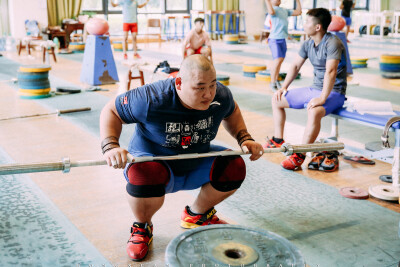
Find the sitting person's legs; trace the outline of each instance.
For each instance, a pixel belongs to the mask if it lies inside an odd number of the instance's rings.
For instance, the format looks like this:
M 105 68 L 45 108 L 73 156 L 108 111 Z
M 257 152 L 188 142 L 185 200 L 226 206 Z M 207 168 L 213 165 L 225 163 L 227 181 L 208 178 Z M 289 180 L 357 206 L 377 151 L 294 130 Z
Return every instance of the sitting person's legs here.
M 284 109 L 288 107 L 296 109 L 301 109 L 306 108 L 311 99 L 321 96 L 321 91 L 310 87 L 307 88 L 299 88 L 287 91 L 286 96 L 282 96 L 281 100 L 272 99 L 272 104 L 274 121 L 275 133 L 274 137 L 281 139 L 283 139 L 284 130 L 284 126 L 286 118 L 286 114 Z M 302 141 L 305 144 L 314 142 L 319 135 L 321 124 L 321 119 L 325 116 L 331 113 L 336 109 L 344 105 L 345 96 L 339 93 L 332 91 L 325 102 L 322 106 L 313 107 L 308 110 L 308 118 Z M 306 156 L 299 153 L 297 153 L 284 160 L 281 165 L 285 168 L 293 170 L 301 166 Z

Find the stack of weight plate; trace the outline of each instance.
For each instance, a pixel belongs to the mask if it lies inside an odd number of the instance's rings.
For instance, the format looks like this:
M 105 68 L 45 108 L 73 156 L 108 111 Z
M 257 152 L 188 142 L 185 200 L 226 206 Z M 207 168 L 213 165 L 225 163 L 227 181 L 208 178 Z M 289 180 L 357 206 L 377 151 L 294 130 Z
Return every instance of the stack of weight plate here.
M 260 71 L 266 70 L 267 69 L 265 65 L 255 64 L 244 64 L 243 67 L 243 75 L 246 77 L 251 77 L 255 78 L 257 73 Z
M 353 70 L 355 68 L 366 68 L 367 66 L 367 62 L 368 58 L 360 58 L 356 57 L 352 57 L 350 58 Z
M 114 51 L 123 51 L 122 41 L 114 41 L 113 40 L 112 45 L 114 49 Z
M 51 67 L 48 65 L 25 65 L 21 66 L 18 72 L 18 78 L 19 94 L 20 98 L 29 99 L 34 99 L 50 97 L 50 83 L 48 78 L 48 74 Z
M 262 70 L 264 71 L 259 71 L 256 75 L 256 79 L 258 80 L 270 82 L 271 80 L 270 76 L 270 72 L 266 70 Z M 281 72 L 278 77 L 278 81 L 280 81 L 284 80 L 287 74 L 286 72 Z M 300 79 L 301 75 L 302 74 L 298 73 L 295 79 Z
M 223 36 L 223 40 L 224 40 L 226 44 L 238 44 L 239 40 L 239 35 L 237 34 L 226 34 Z
M 381 75 L 385 78 L 390 78 L 395 79 L 400 78 L 400 54 L 395 55 L 393 54 L 385 54 L 380 56 L 380 65 Z
M 267 70 L 261 70 L 263 71 L 258 71 L 258 73 L 256 73 L 255 78 L 256 76 L 256 80 L 265 81 L 270 82 L 271 81 L 270 72 Z M 279 82 L 280 81 L 282 80 L 282 76 L 280 74 L 278 77 Z
M 83 42 L 70 42 L 68 48 L 74 52 L 84 52 L 85 47 L 85 43 Z
M 229 81 L 230 77 L 226 75 L 217 75 L 217 81 L 218 81 L 222 84 L 226 86 L 228 86 L 229 85 Z

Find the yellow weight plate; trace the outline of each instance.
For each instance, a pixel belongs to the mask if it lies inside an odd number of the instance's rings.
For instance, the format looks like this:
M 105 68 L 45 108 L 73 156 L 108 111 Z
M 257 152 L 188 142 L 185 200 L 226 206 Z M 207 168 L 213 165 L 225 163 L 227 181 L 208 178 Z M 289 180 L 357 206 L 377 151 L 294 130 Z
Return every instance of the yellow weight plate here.
M 400 79 L 392 79 L 394 80 L 389 80 L 389 82 L 390 84 L 400 86 Z
M 51 90 L 51 88 L 46 88 L 48 89 L 19 89 L 20 94 L 21 93 L 24 93 L 33 95 L 42 94 L 46 94 L 50 92 Z
M 261 70 L 265 70 L 268 68 L 264 65 L 250 64 L 247 65 L 245 63 L 243 66 L 243 72 L 254 72 L 256 73 Z
M 230 85 L 229 84 L 229 80 L 223 80 L 218 82 L 220 82 L 220 83 L 226 86 Z
M 269 81 L 267 82 L 271 81 L 271 80 L 270 76 L 265 75 L 261 75 L 257 73 L 256 76 L 256 80 L 265 81 Z
M 22 72 L 46 72 L 50 70 L 51 70 L 51 66 L 42 64 L 44 65 L 28 65 L 20 66 L 19 71 Z

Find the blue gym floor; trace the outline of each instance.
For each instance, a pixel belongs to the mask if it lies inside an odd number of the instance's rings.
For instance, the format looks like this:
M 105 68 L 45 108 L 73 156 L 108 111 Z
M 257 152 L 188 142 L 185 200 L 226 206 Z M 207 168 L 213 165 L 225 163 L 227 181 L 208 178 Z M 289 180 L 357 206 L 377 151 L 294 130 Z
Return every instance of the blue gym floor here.
M 400 217 L 398 213 L 368 201 L 347 199 L 340 196 L 335 188 L 317 181 L 298 173 L 283 170 L 279 165 L 263 159 L 256 162 L 245 161 L 248 167 L 246 180 L 236 194 L 217 207 L 218 213 L 228 217 L 240 225 L 259 228 L 274 232 L 286 238 L 297 246 L 310 266 L 396 266 L 400 259 L 400 240 L 398 234 Z M 0 266 L 82 266 L 86 265 L 99 266 L 111 266 L 114 262 L 109 262 L 46 196 L 27 175 L 9 176 L 0 176 Z M 71 114 L 62 117 L 97 138 L 99 137 L 99 115 L 102 108 L 110 98 L 92 91 L 83 93 L 59 96 L 46 99 L 32 100 L 50 110 L 77 107 L 91 106 L 92 111 L 78 116 Z M 271 94 L 248 90 L 244 87 L 232 85 L 230 89 L 242 110 L 259 114 L 268 117 L 272 117 L 270 104 Z M 395 105 L 400 103 L 400 92 L 373 87 L 349 85 L 347 95 L 374 100 L 391 100 Z M 341 122 L 341 136 L 363 143 L 376 141 L 382 131 Z M 266 47 L 262 50 L 247 52 L 242 44 L 228 49 L 220 46 L 215 47 L 214 53 L 268 60 L 271 59 Z M 14 77 L 19 66 L 18 62 L 2 57 L 0 61 L 0 80 L 9 80 Z M 144 58 L 176 61 L 178 56 L 170 53 L 143 49 L 140 54 Z M 216 62 L 217 71 L 241 74 L 243 64 Z M 372 66 L 367 69 L 356 69 L 354 75 L 360 74 L 379 75 L 377 56 L 369 62 Z M 288 121 L 301 125 L 305 124 L 306 112 L 288 111 Z M 77 86 L 64 77 L 58 77 L 50 73 L 51 86 Z M 120 144 L 127 146 L 133 125 L 124 128 Z M 296 82 L 296 87 L 312 83 L 311 74 L 302 73 L 302 79 Z M 0 147 L 0 164 L 14 162 Z M 75 61 L 82 61 L 83 54 L 59 55 L 57 56 Z M 355 39 L 350 47 L 366 49 L 363 41 Z M 128 69 L 117 60 L 117 67 L 120 75 Z M 329 132 L 330 126 L 329 122 L 323 122 L 322 131 Z M 376 50 L 386 43 L 373 41 Z M 18 89 L 18 85 L 7 81 L 7 87 Z M 396 52 L 392 47 L 398 42 L 394 41 L 386 52 Z M 294 54 L 298 46 L 292 46 L 289 51 Z M 260 44 L 248 44 L 253 48 L 258 48 Z M 145 262 L 142 266 L 154 266 Z M 195 195 L 197 190 L 189 193 Z

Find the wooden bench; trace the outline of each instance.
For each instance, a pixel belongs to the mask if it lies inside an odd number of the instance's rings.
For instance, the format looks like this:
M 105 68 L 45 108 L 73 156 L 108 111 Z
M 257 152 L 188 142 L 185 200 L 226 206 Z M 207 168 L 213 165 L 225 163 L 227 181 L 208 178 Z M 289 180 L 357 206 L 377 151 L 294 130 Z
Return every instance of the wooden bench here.
M 328 116 L 333 118 L 332 122 L 331 135 L 326 141 L 333 141 L 338 140 L 339 134 L 339 120 L 344 120 L 363 125 L 384 130 L 387 121 L 394 116 L 400 116 L 400 111 L 394 111 L 397 115 L 383 115 L 361 114 L 355 111 L 349 111 L 344 108 L 340 108 Z M 400 151 L 400 122 L 395 122 L 390 128 L 389 130 L 395 133 L 395 148 L 385 149 L 377 151 L 371 151 L 366 149 L 362 149 L 346 145 L 345 149 L 349 150 L 358 154 L 360 154 L 370 158 L 377 159 L 393 164 L 392 173 L 392 177 L 393 185 L 399 186 L 399 175 L 400 167 L 399 163 Z

